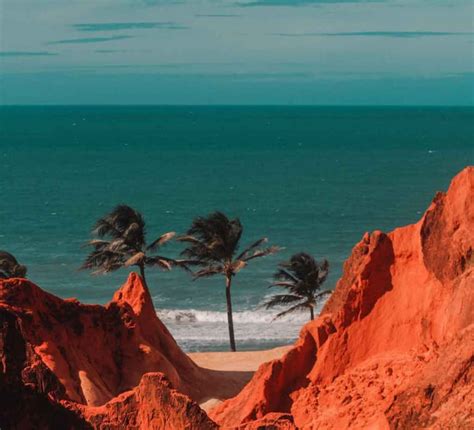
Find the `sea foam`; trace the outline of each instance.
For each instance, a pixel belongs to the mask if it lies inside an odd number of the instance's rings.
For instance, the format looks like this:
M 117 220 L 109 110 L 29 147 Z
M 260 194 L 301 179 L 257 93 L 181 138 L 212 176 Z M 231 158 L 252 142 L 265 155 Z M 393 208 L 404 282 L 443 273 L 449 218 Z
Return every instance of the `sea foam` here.
M 169 329 L 182 348 L 187 351 L 212 350 L 221 350 L 227 348 L 228 340 L 228 334 L 227 315 L 226 311 L 211 311 L 192 309 L 160 309 L 156 313 Z M 270 347 L 292 343 L 297 337 L 302 327 L 309 319 L 309 312 L 299 312 L 287 315 L 277 319 L 274 316 L 284 308 L 277 308 L 270 310 L 259 308 L 255 310 L 245 310 L 233 312 L 234 327 L 237 344 L 243 349 L 249 349 L 265 347 Z M 322 307 L 322 303 L 317 310 L 318 313 Z

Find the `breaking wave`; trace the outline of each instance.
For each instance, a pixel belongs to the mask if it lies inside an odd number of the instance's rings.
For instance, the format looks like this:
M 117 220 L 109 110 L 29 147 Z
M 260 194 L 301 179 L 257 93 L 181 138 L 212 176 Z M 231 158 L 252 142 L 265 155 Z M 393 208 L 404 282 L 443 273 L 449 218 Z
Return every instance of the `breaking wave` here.
M 186 351 L 223 350 L 227 349 L 228 339 L 227 312 L 223 311 L 211 311 L 191 309 L 161 309 L 157 311 L 159 317 L 168 328 L 180 346 Z M 233 318 L 236 341 L 240 349 L 257 349 L 289 344 L 295 340 L 304 324 L 309 321 L 309 312 L 299 312 L 275 319 L 276 314 L 282 309 L 267 310 L 261 309 L 251 310 L 234 311 Z
M 200 322 L 213 323 L 227 323 L 227 313 L 219 311 L 210 311 L 190 309 L 164 309 L 157 312 L 158 315 L 163 322 L 188 323 Z M 287 321 L 296 322 L 307 322 L 307 315 L 300 313 L 285 316 L 275 321 L 274 319 L 279 310 L 265 311 L 267 310 L 248 310 L 246 311 L 238 311 L 233 313 L 233 319 L 234 323 L 254 323 L 258 324 L 265 323 L 274 323 Z

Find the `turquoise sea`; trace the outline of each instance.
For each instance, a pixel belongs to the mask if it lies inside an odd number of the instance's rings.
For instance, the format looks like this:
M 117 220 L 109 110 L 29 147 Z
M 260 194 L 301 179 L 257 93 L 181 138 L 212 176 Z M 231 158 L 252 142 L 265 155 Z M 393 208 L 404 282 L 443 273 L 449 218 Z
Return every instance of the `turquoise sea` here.
M 77 270 L 88 251 L 82 247 L 95 220 L 119 203 L 131 204 L 145 214 L 150 239 L 171 230 L 183 233 L 194 217 L 218 209 L 240 218 L 244 225 L 243 244 L 266 235 L 271 243 L 286 247 L 280 254 L 252 264 L 237 276 L 233 289 L 237 343 L 242 350 L 286 344 L 295 338 L 307 315 L 298 315 L 272 323 L 274 313 L 258 308 L 263 298 L 272 292 L 267 287 L 277 263 L 302 249 L 330 261 L 332 274 L 326 286 L 333 287 L 353 246 L 367 230 L 388 230 L 418 220 L 437 190 L 446 190 L 451 178 L 466 165 L 474 163 L 474 108 L 314 107 L 56 107 L 0 107 L 0 248 L 14 253 L 29 269 L 29 277 L 43 288 L 62 297 L 77 297 L 80 301 L 106 303 L 128 274 L 126 270 L 98 277 Z M 158 313 L 186 350 L 227 349 L 224 281 L 218 278 L 192 282 L 187 274 L 179 271 L 163 272 L 149 271 L 149 282 Z M 180 246 L 170 245 L 163 252 L 175 257 Z

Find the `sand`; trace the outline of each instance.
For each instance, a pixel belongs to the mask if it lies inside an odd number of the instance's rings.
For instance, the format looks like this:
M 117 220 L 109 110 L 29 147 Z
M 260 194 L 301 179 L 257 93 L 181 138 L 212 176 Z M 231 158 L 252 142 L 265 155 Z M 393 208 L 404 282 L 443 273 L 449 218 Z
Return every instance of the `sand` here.
M 292 346 L 283 346 L 274 349 L 257 351 L 225 352 L 206 352 L 188 353 L 188 356 L 200 367 L 209 370 L 209 384 L 206 390 L 206 394 L 199 402 L 200 406 L 206 411 L 208 411 L 224 400 L 233 397 L 238 394 L 249 381 L 255 372 L 262 363 L 279 358 L 285 354 Z

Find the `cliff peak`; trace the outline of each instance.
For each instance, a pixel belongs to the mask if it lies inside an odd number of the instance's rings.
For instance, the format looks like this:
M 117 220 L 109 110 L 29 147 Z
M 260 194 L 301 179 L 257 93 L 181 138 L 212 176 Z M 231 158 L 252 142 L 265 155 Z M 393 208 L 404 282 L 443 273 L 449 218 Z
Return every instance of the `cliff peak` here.
M 281 359 L 262 365 L 240 394 L 213 409 L 209 415 L 223 427 L 251 427 L 272 414 L 291 415 L 297 428 L 381 428 L 417 428 L 427 426 L 435 428 L 449 428 L 456 422 L 460 429 L 474 426 L 470 399 L 473 395 L 474 305 L 474 166 L 466 168 L 453 179 L 446 193 L 438 193 L 430 206 L 418 223 L 399 228 L 387 234 L 378 231 L 364 235 L 345 264 L 343 274 L 319 318 L 304 327 L 295 346 Z M 282 421 L 282 428 L 288 424 Z

